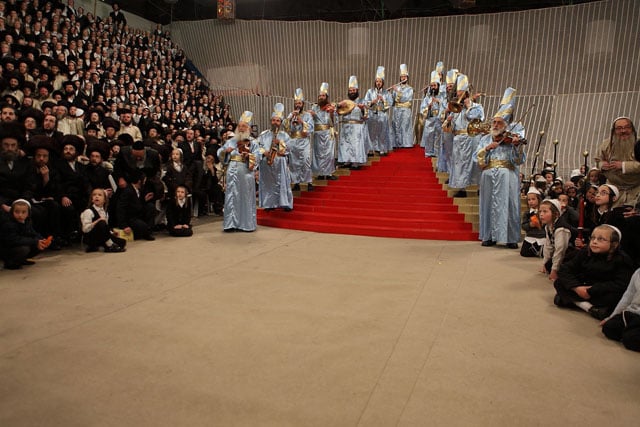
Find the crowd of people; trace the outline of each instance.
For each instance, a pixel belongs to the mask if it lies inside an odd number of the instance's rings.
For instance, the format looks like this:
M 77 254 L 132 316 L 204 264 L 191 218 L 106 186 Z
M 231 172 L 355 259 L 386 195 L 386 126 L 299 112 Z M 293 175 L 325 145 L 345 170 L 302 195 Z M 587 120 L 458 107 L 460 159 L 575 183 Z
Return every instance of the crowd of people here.
M 357 76 L 350 76 L 345 100 L 331 103 L 328 83 L 322 83 L 315 102 L 306 110 L 303 89 L 294 90 L 294 110 L 287 115 L 282 104 L 275 104 L 269 129 L 257 134 L 250 111 L 245 111 L 235 124 L 228 103 L 211 91 L 166 32 L 129 29 L 117 2 L 105 20 L 75 8 L 73 1 L 0 0 L 0 142 L 0 223 L 4 269 L 17 269 L 33 263 L 32 257 L 44 250 L 59 250 L 82 239 L 87 252 L 122 253 L 131 239 L 154 240 L 154 232 L 164 226 L 170 236 L 192 236 L 192 215 L 223 214 L 223 231 L 255 231 L 257 224 L 256 209 L 293 211 L 293 190 L 313 191 L 313 179 L 334 180 L 337 166 L 359 169 L 374 154 L 383 155 L 419 143 L 427 156 L 435 159 L 438 171 L 450 173 L 448 185 L 457 191 L 454 197 L 466 197 L 469 185 L 479 184 L 480 239 L 484 248 L 501 244 L 516 250 L 524 232 L 520 255 L 542 258 L 541 269 L 554 282 L 556 306 L 581 308 L 602 321 L 606 336 L 623 341 L 627 347 L 640 351 L 640 277 L 634 271 L 640 264 L 639 231 L 640 166 L 636 130 L 630 118 L 621 117 L 612 122 L 611 137 L 601 144 L 595 168 L 576 169 L 565 183 L 549 165 L 525 182 L 518 172 L 524 161 L 525 128 L 513 120 L 516 104 L 516 89 L 507 88 L 494 116 L 488 122 L 467 75 L 438 63 L 430 75 L 414 128 L 412 109 L 413 94 L 407 64 L 400 65 L 400 82 L 385 89 L 385 68 L 378 66 L 372 87 L 361 97 Z M 526 197 L 529 210 L 520 216 L 521 197 Z

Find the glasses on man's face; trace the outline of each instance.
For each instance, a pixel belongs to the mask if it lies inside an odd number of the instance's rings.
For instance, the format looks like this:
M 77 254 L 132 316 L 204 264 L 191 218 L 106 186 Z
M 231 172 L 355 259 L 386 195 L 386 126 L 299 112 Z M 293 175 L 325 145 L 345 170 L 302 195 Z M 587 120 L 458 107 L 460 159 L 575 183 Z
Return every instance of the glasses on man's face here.
M 627 130 L 633 128 L 629 125 L 624 125 L 626 126 L 617 126 L 614 128 L 616 131 L 620 131 Z
M 609 242 L 609 239 L 606 238 L 601 236 L 595 236 L 597 237 L 592 237 L 592 240 L 594 240 L 598 242 Z

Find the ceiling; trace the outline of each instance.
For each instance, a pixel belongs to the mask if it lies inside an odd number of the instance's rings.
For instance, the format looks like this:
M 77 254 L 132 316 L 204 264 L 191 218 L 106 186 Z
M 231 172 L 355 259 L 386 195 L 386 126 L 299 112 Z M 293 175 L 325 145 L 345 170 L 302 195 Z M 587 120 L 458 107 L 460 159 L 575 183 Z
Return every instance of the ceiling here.
M 592 2 L 596 0 L 424 0 L 242 0 L 236 0 L 236 18 L 250 20 L 320 20 L 346 22 L 376 21 L 396 18 L 490 13 L 541 8 Z M 164 25 L 170 24 L 171 20 L 177 21 L 211 19 L 216 19 L 217 0 L 129 0 L 119 2 L 123 9 Z

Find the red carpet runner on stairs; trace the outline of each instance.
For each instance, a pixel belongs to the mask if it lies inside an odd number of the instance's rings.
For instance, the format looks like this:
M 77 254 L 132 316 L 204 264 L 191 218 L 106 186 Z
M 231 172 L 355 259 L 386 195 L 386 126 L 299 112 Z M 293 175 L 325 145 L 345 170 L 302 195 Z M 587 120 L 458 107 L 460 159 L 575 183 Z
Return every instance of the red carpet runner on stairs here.
M 439 240 L 478 240 L 478 234 L 472 231 L 472 224 L 464 222 L 464 215 L 459 212 L 438 181 L 429 159 L 424 158 L 424 149 L 418 147 L 407 149 L 398 149 L 369 166 L 351 172 L 350 176 L 340 176 L 338 181 L 329 181 L 327 186 L 314 186 L 315 192 L 304 191 L 295 199 L 293 212 L 258 210 L 258 225 L 326 233 Z

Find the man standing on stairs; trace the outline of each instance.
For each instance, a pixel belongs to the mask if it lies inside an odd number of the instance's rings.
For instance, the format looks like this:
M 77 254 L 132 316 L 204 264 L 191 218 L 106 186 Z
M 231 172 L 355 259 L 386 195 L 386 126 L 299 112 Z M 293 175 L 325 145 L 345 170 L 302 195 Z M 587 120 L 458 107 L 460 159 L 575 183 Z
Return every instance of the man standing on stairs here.
M 425 157 L 436 157 L 440 145 L 440 141 L 442 133 L 442 123 L 441 116 L 444 111 L 445 103 L 444 98 L 440 96 L 440 74 L 435 70 L 431 72 L 429 87 L 420 107 L 420 112 L 424 119 L 424 126 L 421 145 L 425 148 Z
M 451 111 L 448 105 L 446 113 L 448 117 L 443 126 L 443 131 L 453 133 L 452 166 L 449 178 L 449 187 L 460 190 L 453 197 L 467 197 L 465 188 L 470 185 L 478 183 L 479 172 L 474 155 L 480 136 L 475 137 L 467 134 L 468 125 L 473 120 L 484 121 L 484 110 L 481 104 L 475 103 L 470 95 L 468 76 L 459 73 L 456 84 L 458 99 L 452 104 L 457 104 L 456 111 Z
M 479 236 L 482 241 L 482 246 L 492 246 L 498 243 L 505 243 L 508 249 L 517 249 L 520 238 L 520 190 L 519 165 L 524 164 L 525 156 L 523 151 L 524 129 L 520 124 L 507 128 L 507 124 L 512 121 L 515 102 L 515 89 L 507 88 L 501 101 L 499 109 L 491 121 L 491 132 L 481 138 L 476 155 L 479 166 L 483 169 L 480 180 L 480 200 L 479 213 L 480 231 Z
M 336 147 L 335 130 L 334 126 L 336 117 L 335 112 L 335 106 L 329 102 L 328 83 L 324 82 L 321 85 L 318 97 L 318 103 L 313 105 L 310 111 L 314 121 L 314 131 L 312 159 L 312 172 L 320 179 L 337 180 L 338 178 L 332 175 L 335 171 L 335 151 Z
M 400 64 L 400 83 L 393 86 L 390 89 L 393 99 L 392 136 L 394 147 L 407 148 L 413 147 L 414 141 L 413 126 L 412 122 L 413 118 L 411 109 L 412 105 L 414 90 L 408 83 L 409 74 L 407 64 Z
M 289 148 L 291 179 L 294 184 L 293 191 L 300 191 L 300 183 L 307 183 L 307 191 L 313 191 L 311 166 L 311 141 L 313 137 L 314 124 L 312 115 L 304 110 L 304 95 L 301 88 L 296 88 L 294 95 L 294 111 L 290 113 L 285 122 L 285 129 L 290 137 Z
M 293 197 L 291 187 L 291 177 L 287 160 L 289 137 L 282 126 L 282 122 L 284 115 L 284 104 L 276 103 L 271 118 L 271 129 L 262 132 L 257 139 L 262 157 L 259 166 L 259 195 L 260 207 L 270 210 L 281 207 L 288 212 L 293 210 Z
M 363 165 L 367 163 L 367 158 L 366 141 L 368 137 L 365 122 L 368 119 L 367 110 L 359 96 L 359 88 L 356 76 L 350 76 L 348 84 L 348 97 L 350 102 L 343 101 L 339 103 L 338 112 L 341 118 L 340 123 L 341 125 L 340 130 L 338 152 L 338 162 L 346 165 L 353 169 L 358 169 Z
M 381 155 L 385 155 L 393 149 L 390 134 L 390 129 L 388 112 L 393 101 L 390 94 L 384 87 L 385 70 L 383 66 L 378 66 L 376 72 L 374 87 L 369 89 L 365 95 L 364 102 L 369 110 L 369 118 L 366 122 L 369 137 L 373 150 L 377 152 Z

